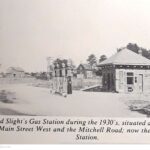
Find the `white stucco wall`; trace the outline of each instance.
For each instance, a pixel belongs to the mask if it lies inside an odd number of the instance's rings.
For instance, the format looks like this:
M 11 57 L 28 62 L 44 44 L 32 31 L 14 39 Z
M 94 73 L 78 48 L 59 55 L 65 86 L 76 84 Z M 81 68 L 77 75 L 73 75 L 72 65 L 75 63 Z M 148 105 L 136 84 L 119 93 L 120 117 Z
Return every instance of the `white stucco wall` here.
M 140 89 L 142 85 L 141 84 L 140 79 L 140 75 L 143 75 L 143 93 L 150 93 L 150 70 L 141 70 L 135 69 L 137 70 L 133 69 L 116 69 L 116 91 L 119 92 L 128 93 L 127 84 L 127 72 L 132 72 L 134 75 L 134 79 L 133 77 L 134 82 L 133 87 L 133 92 L 136 93 L 141 93 L 141 90 Z M 137 79 L 137 82 L 134 81 Z

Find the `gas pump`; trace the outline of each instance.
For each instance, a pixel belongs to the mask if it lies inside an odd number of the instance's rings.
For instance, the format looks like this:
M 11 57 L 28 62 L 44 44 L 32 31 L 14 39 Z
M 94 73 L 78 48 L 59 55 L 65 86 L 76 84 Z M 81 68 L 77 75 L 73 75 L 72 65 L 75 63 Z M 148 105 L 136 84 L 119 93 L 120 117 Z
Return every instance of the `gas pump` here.
M 52 71 L 52 80 L 51 93 L 56 94 L 63 95 L 61 96 L 67 97 L 67 94 L 72 94 L 72 77 L 71 62 L 70 64 L 69 60 L 67 64 L 63 63 L 64 62 L 57 64 L 59 63 L 52 65 L 54 66 L 50 66 L 53 68 Z
M 71 65 L 69 61 L 68 60 L 68 64 L 67 75 L 67 94 L 72 94 L 72 79 L 71 81 L 72 76 Z

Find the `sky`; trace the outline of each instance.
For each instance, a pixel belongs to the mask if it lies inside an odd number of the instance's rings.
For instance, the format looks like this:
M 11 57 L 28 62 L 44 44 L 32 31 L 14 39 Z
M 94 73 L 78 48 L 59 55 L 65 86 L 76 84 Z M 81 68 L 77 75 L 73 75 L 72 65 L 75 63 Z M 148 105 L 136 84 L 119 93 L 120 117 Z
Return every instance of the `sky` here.
M 95 54 L 98 58 L 104 54 L 109 57 L 115 53 L 117 48 L 125 46 L 129 43 L 136 43 L 140 46 L 145 48 L 150 49 L 150 0 L 0 0 L 0 65 L 1 63 L 0 72 L 11 66 L 16 67 L 22 67 L 27 72 L 46 71 L 47 67 L 46 57 L 63 58 L 70 58 L 74 61 L 75 65 L 86 62 L 86 60 L 90 54 Z

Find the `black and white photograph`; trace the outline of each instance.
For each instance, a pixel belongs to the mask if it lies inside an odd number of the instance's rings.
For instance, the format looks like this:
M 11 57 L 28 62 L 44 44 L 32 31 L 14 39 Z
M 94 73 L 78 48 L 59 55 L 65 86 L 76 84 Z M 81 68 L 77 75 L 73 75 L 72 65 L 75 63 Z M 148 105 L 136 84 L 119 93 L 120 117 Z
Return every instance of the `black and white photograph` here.
M 25 116 L 29 116 L 88 117 L 107 117 L 146 118 L 150 117 L 150 23 L 150 0 L 55 0 L 0 0 L 0 115 Z

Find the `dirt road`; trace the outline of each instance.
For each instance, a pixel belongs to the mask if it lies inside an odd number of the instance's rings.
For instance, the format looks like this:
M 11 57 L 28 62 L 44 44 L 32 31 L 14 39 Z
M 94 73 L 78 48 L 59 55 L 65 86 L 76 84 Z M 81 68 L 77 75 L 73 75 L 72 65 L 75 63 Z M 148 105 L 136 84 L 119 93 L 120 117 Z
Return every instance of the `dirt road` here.
M 21 114 L 37 115 L 58 116 L 81 116 L 86 117 L 84 116 L 103 117 L 145 117 L 145 116 L 137 112 L 131 112 L 125 104 L 128 98 L 128 95 L 124 95 L 115 93 L 99 92 L 91 92 L 73 91 L 73 94 L 68 96 L 67 98 L 62 97 L 57 95 L 54 95 L 50 94 L 49 89 L 30 86 L 28 86 L 25 84 L 13 84 L 11 85 L 4 85 L 0 87 L 0 89 L 4 89 L 16 93 L 16 99 L 13 104 L 7 104 L 0 102 L 0 113 L 2 114 L 16 114 L 13 112 L 17 112 L 16 115 L 20 113 Z M 7 112 L 11 112 L 7 110 L 9 110 L 13 111 L 11 113 L 7 113 Z

